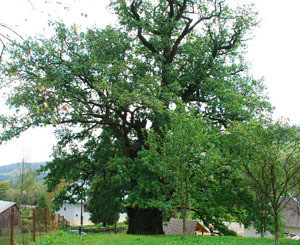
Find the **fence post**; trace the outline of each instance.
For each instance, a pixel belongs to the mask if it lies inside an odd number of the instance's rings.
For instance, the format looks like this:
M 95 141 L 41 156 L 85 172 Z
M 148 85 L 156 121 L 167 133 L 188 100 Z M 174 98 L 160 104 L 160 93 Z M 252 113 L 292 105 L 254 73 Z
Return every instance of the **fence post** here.
M 45 229 L 46 233 L 48 233 L 47 220 L 47 210 L 45 207 Z
M 36 211 L 37 210 L 33 209 L 33 240 L 35 243 L 36 239 Z
M 41 208 L 37 209 L 39 210 L 38 215 L 38 220 L 39 220 L 38 224 L 39 232 L 42 233 L 43 231 L 42 225 L 43 217 L 42 209 Z
M 13 245 L 14 243 L 14 207 L 12 207 L 11 210 L 11 228 L 10 226 L 11 230 L 10 239 L 10 244 Z

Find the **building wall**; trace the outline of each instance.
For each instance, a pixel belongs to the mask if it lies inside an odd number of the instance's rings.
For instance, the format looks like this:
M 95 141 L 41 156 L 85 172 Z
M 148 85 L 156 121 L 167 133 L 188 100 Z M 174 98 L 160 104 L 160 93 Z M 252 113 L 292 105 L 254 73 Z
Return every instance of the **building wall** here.
M 122 223 L 126 221 L 127 217 L 127 213 L 120 213 L 120 217 L 119 218 L 118 223 Z
M 80 203 L 76 204 L 64 203 L 60 210 L 55 213 L 58 214 L 62 216 L 64 216 L 65 219 L 70 222 L 70 225 L 75 226 L 80 226 L 81 205 Z M 83 207 L 83 224 L 84 226 L 94 224 L 89 220 L 90 218 L 90 213 L 86 212 Z

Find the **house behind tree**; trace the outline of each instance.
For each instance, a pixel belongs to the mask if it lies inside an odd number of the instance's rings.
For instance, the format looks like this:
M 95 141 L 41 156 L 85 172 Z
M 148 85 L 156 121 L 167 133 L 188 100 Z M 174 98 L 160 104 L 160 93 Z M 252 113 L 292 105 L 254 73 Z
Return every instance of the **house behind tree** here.
M 64 217 L 70 224 L 72 226 L 80 226 L 81 222 L 81 218 L 80 220 L 81 214 L 81 202 L 80 202 L 73 204 L 72 204 L 68 202 L 64 202 L 62 207 L 55 213 L 57 214 Z M 93 225 L 93 224 L 90 220 L 90 214 L 87 210 L 87 206 L 86 202 L 83 202 L 82 205 L 83 225 L 84 226 L 89 225 Z

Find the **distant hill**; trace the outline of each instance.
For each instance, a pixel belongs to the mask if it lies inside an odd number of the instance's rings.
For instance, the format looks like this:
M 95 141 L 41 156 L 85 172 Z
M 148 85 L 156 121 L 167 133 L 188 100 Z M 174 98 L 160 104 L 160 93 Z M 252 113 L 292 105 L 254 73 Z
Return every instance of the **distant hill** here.
M 0 181 L 8 181 L 17 177 L 19 173 L 20 163 L 14 163 L 8 165 L 0 166 Z M 40 166 L 43 166 L 47 163 L 43 162 L 39 162 L 35 163 L 28 163 L 29 167 L 33 170 L 36 170 L 40 168 Z M 45 175 L 46 174 L 42 174 L 38 177 L 38 181 L 42 181 L 42 180 Z

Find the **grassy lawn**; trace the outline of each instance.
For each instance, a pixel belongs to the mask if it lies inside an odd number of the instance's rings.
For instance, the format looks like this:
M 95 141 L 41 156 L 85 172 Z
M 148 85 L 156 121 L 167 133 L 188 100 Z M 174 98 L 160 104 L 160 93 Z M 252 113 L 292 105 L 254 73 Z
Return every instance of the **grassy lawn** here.
M 33 234 L 31 233 L 27 233 L 29 234 L 15 234 L 14 237 L 14 244 L 19 244 L 26 245 L 32 243 L 33 239 Z M 10 235 L 6 235 L 8 236 L 0 236 L 0 245 L 10 245 Z M 47 236 L 45 235 L 43 237 L 44 238 Z M 40 238 L 41 240 L 42 238 L 42 237 Z
M 82 227 L 85 229 L 90 229 L 105 228 L 102 224 L 98 224 L 96 225 L 86 225 Z M 127 224 L 123 223 L 117 223 L 116 227 L 117 226 L 121 227 L 125 226 L 129 226 Z M 72 230 L 73 229 L 79 229 L 80 226 L 70 226 L 69 228 Z M 114 225 L 109 225 L 111 226 L 107 226 L 110 228 L 114 227 Z
M 221 236 L 223 237 L 199 236 L 188 236 L 187 240 L 183 240 L 181 236 L 143 236 L 120 234 L 92 234 L 85 236 L 81 236 L 60 231 L 48 236 L 47 238 L 36 242 L 35 245 L 50 245 L 54 244 L 67 245 L 75 245 L 79 244 L 84 245 L 98 245 L 102 244 L 115 245 L 137 245 L 141 244 L 154 245 L 178 245 L 182 244 L 195 245 L 197 244 L 210 245 L 214 244 L 219 245 L 245 245 L 270 244 L 274 244 L 274 239 L 268 238 L 251 238 L 233 237 L 229 237 Z M 281 245 L 293 245 L 299 244 L 299 241 L 295 241 L 286 239 L 281 239 Z

